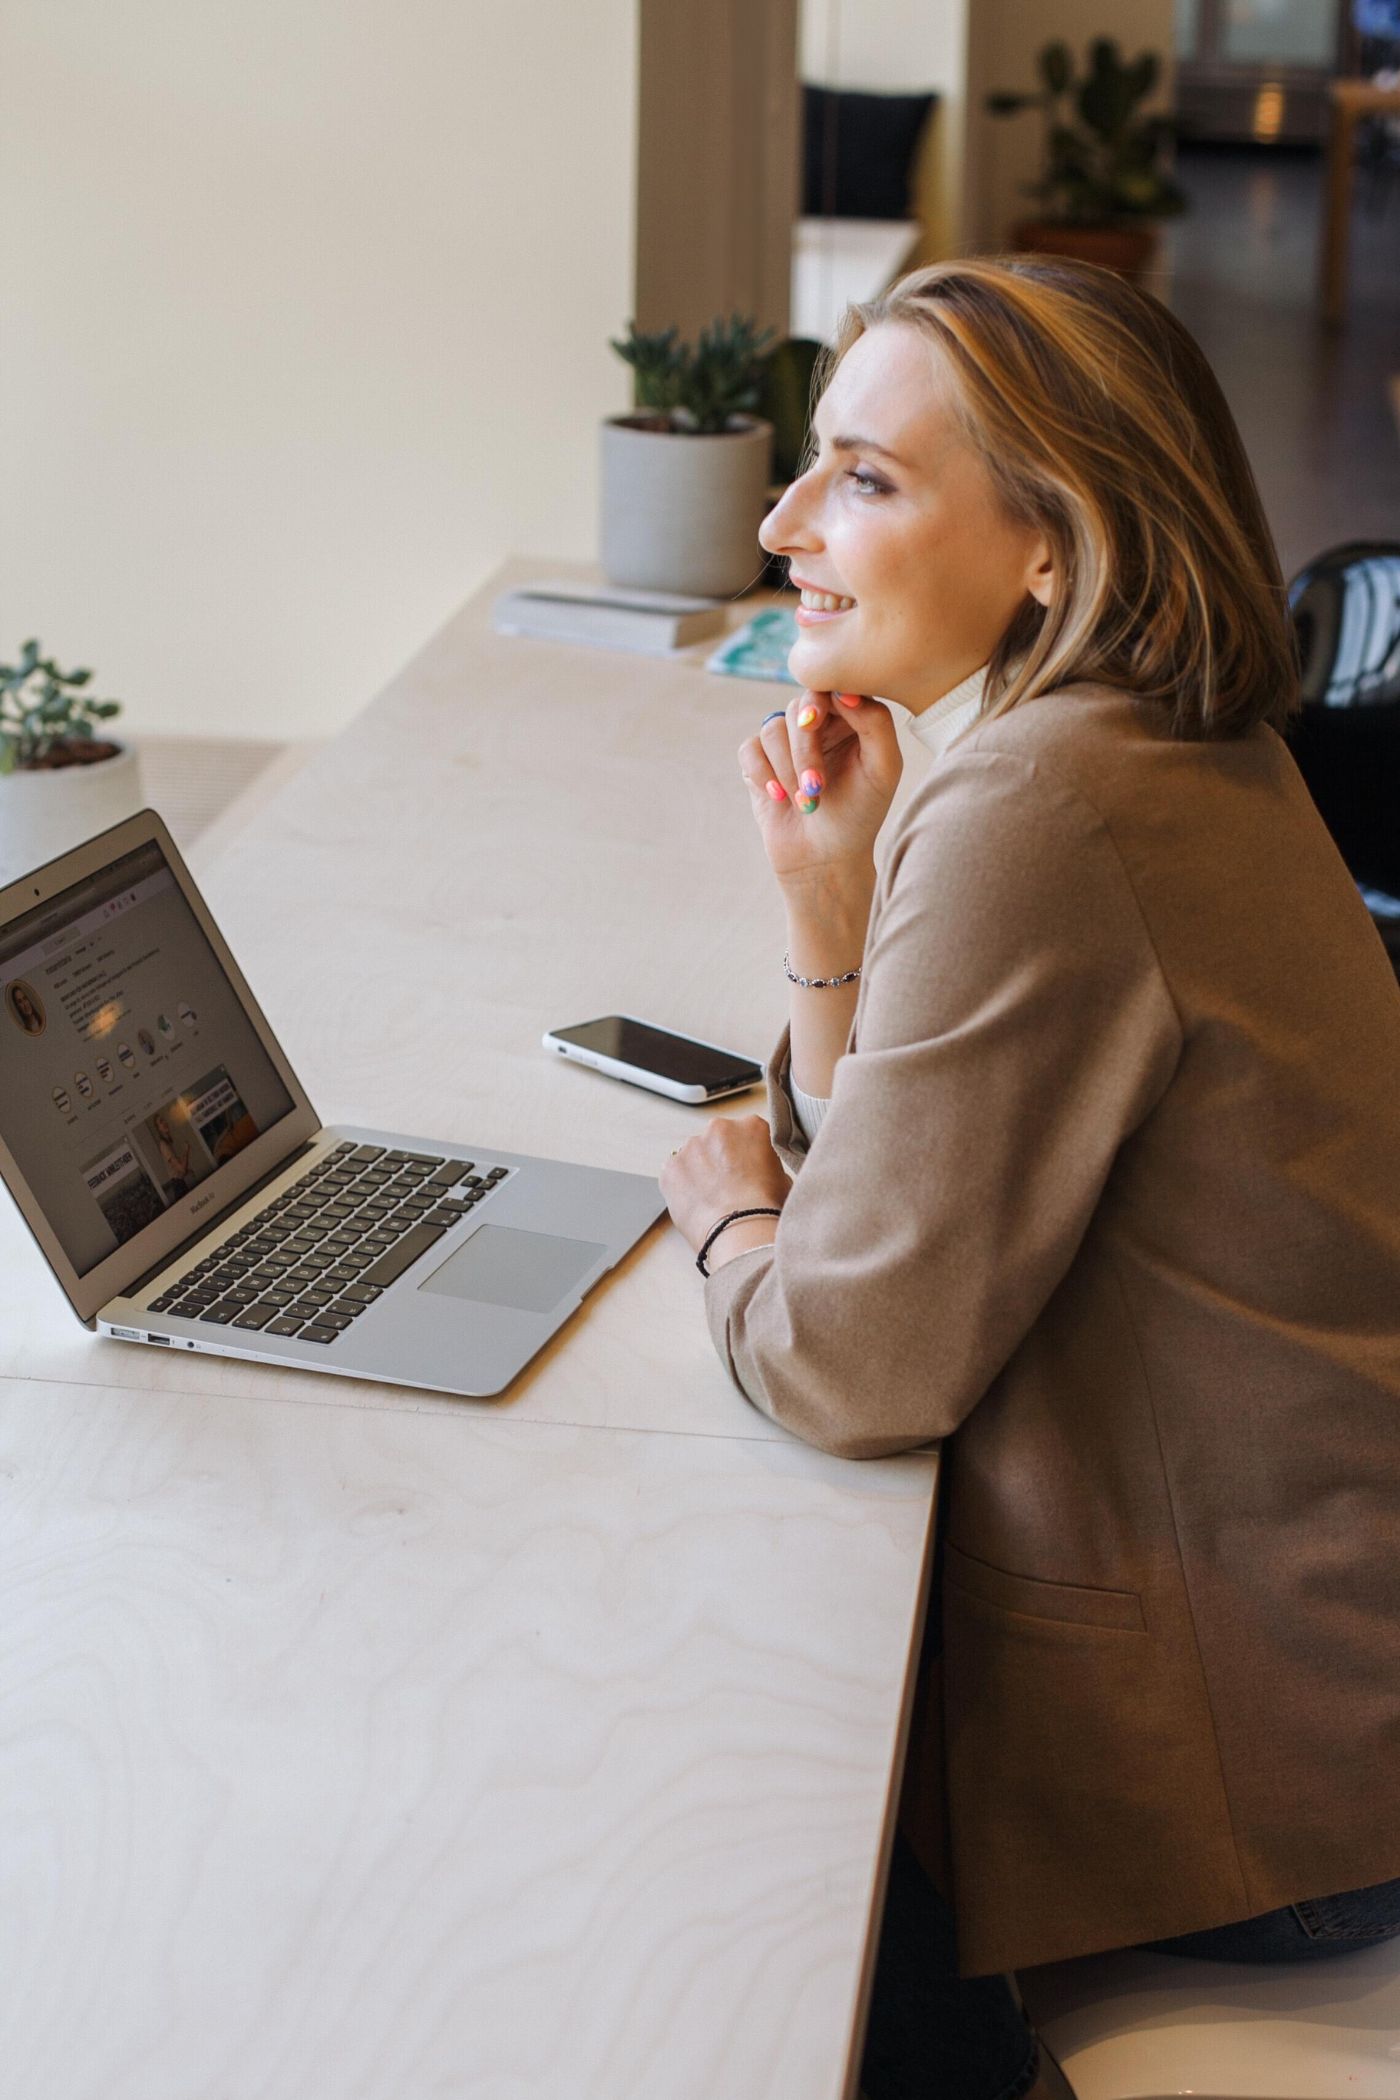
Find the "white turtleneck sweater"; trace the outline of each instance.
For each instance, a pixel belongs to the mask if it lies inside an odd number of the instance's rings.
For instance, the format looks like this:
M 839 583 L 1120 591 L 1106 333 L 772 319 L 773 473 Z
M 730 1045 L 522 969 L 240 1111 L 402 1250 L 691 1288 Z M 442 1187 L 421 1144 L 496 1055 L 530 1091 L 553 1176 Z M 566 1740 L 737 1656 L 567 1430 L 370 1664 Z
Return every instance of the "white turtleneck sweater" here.
M 909 733 L 937 759 L 978 717 L 988 668 L 984 665 L 917 716 L 899 708 L 906 715 Z M 830 1098 L 810 1096 L 797 1087 L 789 1069 L 786 1086 L 796 1120 L 809 1146 L 826 1115 Z M 897 708 L 899 703 L 885 703 Z

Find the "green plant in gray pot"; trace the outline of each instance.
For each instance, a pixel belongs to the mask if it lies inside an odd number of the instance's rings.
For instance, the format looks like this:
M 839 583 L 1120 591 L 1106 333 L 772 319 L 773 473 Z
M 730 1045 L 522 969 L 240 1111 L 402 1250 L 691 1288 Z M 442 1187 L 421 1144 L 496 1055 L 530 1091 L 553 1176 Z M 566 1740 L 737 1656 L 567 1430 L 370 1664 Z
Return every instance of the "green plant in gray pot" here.
M 119 713 L 121 703 L 90 696 L 90 670 L 63 672 L 53 658 L 45 656 L 37 640 L 29 640 L 14 664 L 0 664 L 0 887 L 134 813 L 142 803 L 138 754 L 131 746 L 104 736 L 101 727 Z
M 757 542 L 770 474 L 772 428 L 752 412 L 759 402 L 764 353 L 773 335 L 738 313 L 705 326 L 694 345 L 682 342 L 675 328 L 646 334 L 630 326 L 611 346 L 635 371 L 635 409 L 602 425 L 601 480 L 601 549 L 604 572 L 613 584 L 713 597 L 733 596 L 757 580 L 765 561 Z

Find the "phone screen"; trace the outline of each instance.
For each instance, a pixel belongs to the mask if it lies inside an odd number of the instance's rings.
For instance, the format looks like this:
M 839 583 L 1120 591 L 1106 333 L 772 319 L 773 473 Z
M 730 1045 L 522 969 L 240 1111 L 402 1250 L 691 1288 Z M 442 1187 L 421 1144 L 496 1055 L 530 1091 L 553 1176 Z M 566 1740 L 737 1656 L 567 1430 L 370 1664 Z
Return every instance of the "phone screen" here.
M 762 1075 L 762 1067 L 733 1053 L 715 1049 L 627 1017 L 607 1016 L 582 1024 L 552 1031 L 558 1038 L 578 1047 L 680 1083 L 711 1088 L 736 1085 L 744 1079 L 755 1083 Z

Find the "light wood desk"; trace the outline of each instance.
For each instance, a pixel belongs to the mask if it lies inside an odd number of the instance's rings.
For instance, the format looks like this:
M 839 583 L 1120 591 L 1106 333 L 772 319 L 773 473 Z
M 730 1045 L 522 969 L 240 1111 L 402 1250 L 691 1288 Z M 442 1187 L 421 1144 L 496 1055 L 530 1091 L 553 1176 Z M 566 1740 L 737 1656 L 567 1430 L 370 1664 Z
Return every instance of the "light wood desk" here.
M 7 1205 L 0 1226 L 0 2056 L 9 2100 L 815 2100 L 848 2094 L 927 1556 L 935 1466 L 929 1455 L 854 1465 L 806 1449 L 759 1416 L 730 1386 L 710 1348 L 690 1252 L 669 1229 L 652 1234 L 500 1403 L 483 1403 L 97 1341 L 77 1326 Z M 546 1057 L 541 1029 L 619 1006 L 761 1053 L 782 1016 L 781 931 L 733 755 L 773 692 L 674 663 L 492 637 L 484 592 L 388 690 L 198 873 L 214 911 L 323 1116 L 651 1171 L 700 1114 Z
M 1331 325 L 1339 325 L 1344 317 L 1353 179 L 1356 123 L 1364 117 L 1383 114 L 1400 115 L 1400 88 L 1384 88 L 1371 81 L 1348 78 L 1329 82 L 1330 125 L 1327 151 L 1326 186 L 1320 253 L 1320 281 L 1324 317 Z

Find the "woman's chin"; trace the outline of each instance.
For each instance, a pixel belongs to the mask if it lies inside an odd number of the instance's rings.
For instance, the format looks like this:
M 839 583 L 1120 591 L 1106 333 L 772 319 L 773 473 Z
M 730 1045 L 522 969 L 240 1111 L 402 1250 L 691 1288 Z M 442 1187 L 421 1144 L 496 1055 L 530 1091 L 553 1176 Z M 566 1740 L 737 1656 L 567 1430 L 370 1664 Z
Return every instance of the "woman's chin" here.
M 862 686 L 849 660 L 849 655 L 816 634 L 800 634 L 789 653 L 787 664 L 790 675 L 805 689 L 815 691 L 860 691 L 869 689 Z

